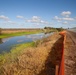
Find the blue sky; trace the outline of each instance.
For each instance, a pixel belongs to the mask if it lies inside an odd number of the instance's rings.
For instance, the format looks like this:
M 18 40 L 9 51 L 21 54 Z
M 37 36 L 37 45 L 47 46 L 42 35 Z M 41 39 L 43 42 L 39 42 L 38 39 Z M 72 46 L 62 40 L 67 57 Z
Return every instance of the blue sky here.
M 66 28 L 70 27 L 68 28 L 75 27 L 76 25 L 76 0 L 0 0 L 0 28 L 44 28 L 45 26 L 52 27 L 61 27 Z

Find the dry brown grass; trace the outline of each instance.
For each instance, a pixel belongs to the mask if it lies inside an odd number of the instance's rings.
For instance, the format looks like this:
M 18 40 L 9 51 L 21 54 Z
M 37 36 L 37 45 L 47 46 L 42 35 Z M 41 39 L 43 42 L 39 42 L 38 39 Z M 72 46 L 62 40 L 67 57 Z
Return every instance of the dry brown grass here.
M 42 29 L 2 29 L 1 32 L 3 34 L 8 34 L 13 33 L 26 32 L 33 32 L 42 31 Z
M 9 59 L 12 61 L 8 63 L 7 61 L 4 65 L 1 66 L 0 71 L 0 75 L 38 75 L 43 69 L 44 71 L 45 65 L 45 63 L 49 55 L 49 53 L 50 53 L 54 43 L 61 37 L 58 33 L 57 33 L 53 35 L 45 39 L 44 39 L 41 41 L 40 42 L 37 47 L 32 48 L 32 47 L 24 49 L 22 53 L 17 57 L 18 58 L 13 61 L 11 60 L 13 59 Z

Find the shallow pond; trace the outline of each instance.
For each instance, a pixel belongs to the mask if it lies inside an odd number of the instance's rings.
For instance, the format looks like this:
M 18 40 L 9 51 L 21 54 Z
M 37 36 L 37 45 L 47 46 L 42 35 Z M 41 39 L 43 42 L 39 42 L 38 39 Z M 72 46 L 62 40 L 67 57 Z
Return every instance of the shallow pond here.
M 9 52 L 12 47 L 17 44 L 25 43 L 35 41 L 39 39 L 41 39 L 47 37 L 53 33 L 48 34 L 42 33 L 38 33 L 40 34 L 34 34 L 28 35 L 18 36 L 7 38 L 0 39 L 0 53 L 7 52 Z

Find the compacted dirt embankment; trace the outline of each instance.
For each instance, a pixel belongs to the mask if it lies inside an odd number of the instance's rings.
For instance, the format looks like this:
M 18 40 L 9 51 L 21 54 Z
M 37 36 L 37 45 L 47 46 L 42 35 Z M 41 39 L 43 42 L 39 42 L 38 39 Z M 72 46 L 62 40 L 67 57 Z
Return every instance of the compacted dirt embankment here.
M 55 74 L 56 70 L 56 67 L 57 65 L 60 66 L 62 57 L 62 55 L 63 43 L 64 37 L 59 35 L 59 34 L 54 35 L 52 38 L 49 39 L 53 40 L 49 42 L 51 43 L 47 45 L 50 46 L 50 51 L 47 58 L 45 62 L 45 66 L 44 70 L 41 71 L 39 75 L 55 75 L 56 73 Z M 54 41 L 53 43 L 51 42 Z M 52 47 L 51 45 L 52 43 Z
M 32 47 L 24 49 L 22 53 L 17 57 L 18 58 L 14 60 L 10 59 L 12 61 L 8 62 L 9 59 L 7 59 L 7 62 L 0 67 L 0 75 L 55 75 L 55 69 L 56 65 L 60 65 L 62 54 L 62 50 L 64 37 L 60 35 L 58 34 L 60 33 L 55 33 L 53 34 L 47 38 L 40 40 L 36 47 L 32 48 Z
M 64 50 L 65 62 L 64 61 L 65 67 L 65 75 L 76 75 L 76 33 L 71 31 L 67 31 L 66 34 L 65 48 Z

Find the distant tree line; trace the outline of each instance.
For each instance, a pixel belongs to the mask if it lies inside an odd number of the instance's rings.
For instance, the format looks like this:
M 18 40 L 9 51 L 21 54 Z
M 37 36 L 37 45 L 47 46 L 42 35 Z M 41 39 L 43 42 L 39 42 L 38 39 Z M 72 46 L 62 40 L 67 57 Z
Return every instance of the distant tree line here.
M 57 28 L 49 27 L 44 27 L 44 29 L 52 31 L 60 31 L 65 30 L 61 27 L 62 28 Z
M 65 30 L 62 28 L 62 27 L 60 28 L 55 28 L 59 31 Z

